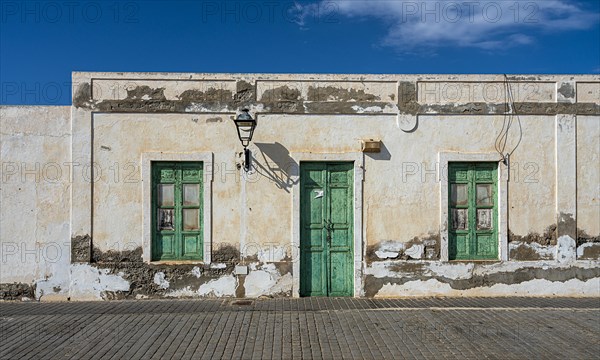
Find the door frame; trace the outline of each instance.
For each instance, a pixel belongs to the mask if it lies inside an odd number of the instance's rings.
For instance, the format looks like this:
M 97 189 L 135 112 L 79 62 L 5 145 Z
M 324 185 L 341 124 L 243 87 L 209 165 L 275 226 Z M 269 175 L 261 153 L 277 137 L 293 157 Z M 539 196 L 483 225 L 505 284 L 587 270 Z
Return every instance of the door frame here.
M 300 283 L 300 198 L 301 191 L 300 186 L 300 164 L 303 162 L 352 162 L 354 171 L 353 202 L 353 234 L 354 238 L 353 245 L 353 263 L 354 285 L 353 297 L 364 296 L 363 285 L 363 276 L 365 264 L 364 262 L 366 249 L 364 242 L 363 215 L 363 193 L 364 171 L 364 155 L 362 152 L 340 153 L 313 153 L 299 152 L 290 154 L 296 165 L 291 169 L 290 174 L 292 181 L 292 255 L 293 270 L 292 273 L 292 297 L 299 297 Z
M 508 167 L 501 161 L 499 161 L 500 156 L 497 152 L 491 153 L 474 153 L 452 152 L 438 152 L 438 159 L 439 168 L 438 173 L 438 181 L 440 185 L 440 235 L 441 243 L 440 260 L 444 262 L 449 262 L 449 232 L 448 215 L 449 211 L 448 200 L 448 170 L 450 162 L 494 162 L 498 163 L 497 174 L 497 217 L 498 227 L 497 231 L 498 237 L 498 260 L 503 261 L 508 261 L 508 209 L 507 205 L 508 199 Z
M 153 230 L 152 223 L 152 219 L 154 215 L 152 204 L 152 162 L 203 162 L 203 204 L 200 205 L 203 207 L 203 223 L 204 227 L 203 234 L 203 261 L 185 260 L 179 262 L 210 264 L 212 260 L 211 256 L 212 244 L 212 189 L 214 162 L 213 152 L 179 153 L 144 152 L 141 157 L 143 202 L 142 209 L 142 258 L 144 262 L 151 263 L 152 247 L 152 236 Z

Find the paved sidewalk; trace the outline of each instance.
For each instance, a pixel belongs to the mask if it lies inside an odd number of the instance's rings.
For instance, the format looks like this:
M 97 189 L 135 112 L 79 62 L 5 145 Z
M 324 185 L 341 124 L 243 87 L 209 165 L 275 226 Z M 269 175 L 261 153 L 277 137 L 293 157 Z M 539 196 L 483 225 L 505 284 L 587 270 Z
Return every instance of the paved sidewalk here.
M 407 299 L 397 300 L 304 298 L 298 299 L 240 300 L 161 300 L 70 303 L 24 303 L 0 302 L 0 359 L 178 359 L 182 358 L 251 359 L 365 358 L 376 359 L 428 358 L 527 359 L 600 359 L 600 299 L 495 298 L 443 299 Z

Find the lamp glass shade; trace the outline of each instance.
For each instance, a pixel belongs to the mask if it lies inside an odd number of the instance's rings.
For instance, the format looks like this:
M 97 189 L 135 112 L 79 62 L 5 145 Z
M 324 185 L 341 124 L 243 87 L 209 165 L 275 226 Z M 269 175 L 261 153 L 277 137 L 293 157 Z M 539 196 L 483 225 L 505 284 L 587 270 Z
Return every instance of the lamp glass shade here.
M 236 120 L 234 120 L 237 130 L 239 139 L 244 147 L 247 147 L 251 140 L 253 135 L 254 130 L 256 126 L 256 120 L 253 119 L 248 112 L 248 110 L 243 110 L 243 112 L 238 116 Z

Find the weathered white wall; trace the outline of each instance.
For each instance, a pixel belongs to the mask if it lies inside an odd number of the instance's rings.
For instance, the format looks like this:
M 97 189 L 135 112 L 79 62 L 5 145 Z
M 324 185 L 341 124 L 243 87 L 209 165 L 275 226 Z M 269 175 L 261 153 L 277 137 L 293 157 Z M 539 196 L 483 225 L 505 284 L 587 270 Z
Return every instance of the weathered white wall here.
M 580 230 L 584 231 L 591 236 L 600 236 L 600 120 L 600 116 L 578 116 L 577 121 L 577 225 Z
M 555 160 L 555 120 L 553 116 L 525 116 L 520 118 L 522 129 L 522 139 L 510 159 L 511 178 L 509 182 L 509 227 L 512 233 L 519 235 L 524 235 L 535 232 L 543 233 L 548 226 L 554 225 L 556 183 L 555 178 L 556 165 Z M 505 152 L 513 149 L 519 136 L 519 126 L 515 118 L 509 137 L 510 141 Z
M 367 226 L 367 237 L 370 244 L 386 240 L 405 241 L 439 231 L 439 219 L 430 215 L 439 213 L 439 184 L 436 174 L 438 153 L 442 151 L 457 151 L 477 153 L 496 153 L 494 143 L 501 130 L 503 121 L 503 116 L 419 116 L 419 125 L 412 134 L 398 130 L 393 121 L 380 121 L 366 120 L 368 127 L 379 130 L 378 138 L 382 139 L 391 156 L 389 161 L 366 158 L 367 173 L 365 185 Z M 530 232 L 541 232 L 554 222 L 554 146 L 554 118 L 541 116 L 522 117 L 523 137 L 511 159 L 513 180 L 509 184 L 510 220 L 510 229 L 515 233 L 524 235 Z M 506 151 L 513 150 L 519 136 L 517 128 L 513 126 L 510 132 L 509 142 Z M 536 208 L 536 212 L 528 211 L 532 206 Z
M 112 250 L 134 249 L 142 245 L 142 204 L 141 161 L 142 153 L 149 152 L 214 152 L 214 164 L 213 201 L 216 205 L 213 211 L 214 238 L 220 241 L 235 244 L 239 243 L 240 174 L 235 165 L 236 156 L 235 151 L 238 145 L 235 128 L 231 128 L 231 120 L 225 115 L 218 116 L 181 114 L 97 114 L 93 120 L 93 155 L 97 176 L 93 186 L 94 202 L 94 246 L 103 251 Z
M 598 295 L 598 244 L 600 208 L 600 125 L 595 94 L 599 78 L 591 76 L 570 77 L 562 76 L 513 77 L 511 88 L 526 113 L 513 117 L 505 153 L 512 150 L 508 196 L 508 262 L 474 264 L 449 263 L 438 261 L 440 237 L 440 180 L 446 182 L 439 153 L 496 154 L 495 142 L 508 117 L 502 114 L 504 85 L 502 76 L 381 75 L 147 74 L 75 73 L 73 81 L 76 85 L 72 107 L 0 107 L 2 179 L 0 284 L 18 283 L 35 285 L 37 298 L 103 299 L 154 296 L 290 296 L 294 278 L 291 260 L 298 260 L 298 250 L 292 246 L 293 220 L 292 190 L 299 165 L 292 154 L 357 154 L 364 157 L 362 219 L 365 244 L 354 251 L 361 265 L 354 271 L 365 287 L 355 295 L 373 296 L 462 295 L 564 295 L 589 296 Z M 212 251 L 217 259 L 211 264 L 150 264 L 141 261 L 144 229 L 142 171 L 143 153 L 213 153 L 212 182 Z M 241 148 L 232 119 L 243 103 L 259 121 L 250 149 L 254 168 L 248 175 L 241 170 Z M 382 140 L 382 152 L 360 154 L 362 139 Z M 92 259 L 84 252 L 71 262 L 70 246 L 91 244 Z M 231 260 L 248 266 L 249 275 L 234 275 Z M 594 116 L 574 115 L 569 105 L 576 105 Z M 593 240 L 575 244 L 575 238 L 584 233 Z
M 62 293 L 68 290 L 68 275 L 70 259 L 70 163 L 71 130 L 70 107 L 30 106 L 1 106 L 0 111 L 0 161 L 2 166 L 0 200 L 0 240 L 1 244 L 0 269 L 0 283 L 22 283 L 29 284 L 40 283 L 40 291 L 45 289 L 53 293 Z M 43 283 L 45 279 L 51 277 L 58 280 L 49 286 L 56 289 L 48 290 Z
M 380 138 L 385 146 L 384 153 L 366 155 L 365 166 L 364 204 L 368 245 L 390 240 L 404 242 L 439 231 L 439 218 L 433 215 L 439 212 L 438 152 L 454 151 L 495 153 L 495 140 L 502 127 L 503 116 L 447 116 L 420 116 L 417 132 L 406 133 L 398 128 L 395 117 L 382 115 L 375 116 L 345 115 L 324 119 L 320 116 L 292 115 L 259 115 L 259 125 L 251 147 L 256 172 L 250 174 L 244 187 L 237 168 L 235 149 L 240 148 L 232 122 L 228 115 L 180 114 L 97 114 L 93 119 L 94 158 L 97 180 L 94 184 L 94 245 L 103 251 L 141 246 L 142 223 L 141 154 L 145 152 L 213 152 L 215 156 L 213 192 L 215 245 L 245 241 L 249 256 L 273 248 L 272 252 L 280 252 L 289 245 L 291 230 L 290 173 L 298 166 L 289 154 L 310 151 L 315 153 L 360 152 L 360 139 Z M 523 137 L 511 160 L 514 168 L 509 192 L 511 205 L 510 228 L 516 234 L 525 235 L 531 232 L 541 232 L 554 222 L 554 117 L 529 116 L 522 119 Z M 517 131 L 513 126 L 507 152 L 516 145 Z M 247 224 L 240 230 L 242 218 Z

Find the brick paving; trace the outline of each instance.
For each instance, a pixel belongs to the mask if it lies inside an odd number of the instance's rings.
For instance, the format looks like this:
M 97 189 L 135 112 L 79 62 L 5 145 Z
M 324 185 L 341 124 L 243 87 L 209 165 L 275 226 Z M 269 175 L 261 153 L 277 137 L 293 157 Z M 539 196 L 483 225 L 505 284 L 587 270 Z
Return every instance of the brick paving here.
M 402 299 L 305 298 L 301 299 L 230 300 L 164 300 L 52 303 L 0 302 L 0 359 L 277 359 L 341 358 L 356 359 L 452 358 L 497 359 L 600 359 L 600 299 L 544 298 L 468 298 Z

